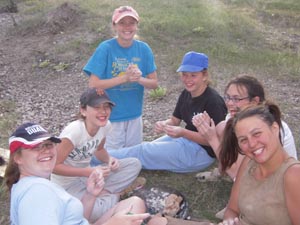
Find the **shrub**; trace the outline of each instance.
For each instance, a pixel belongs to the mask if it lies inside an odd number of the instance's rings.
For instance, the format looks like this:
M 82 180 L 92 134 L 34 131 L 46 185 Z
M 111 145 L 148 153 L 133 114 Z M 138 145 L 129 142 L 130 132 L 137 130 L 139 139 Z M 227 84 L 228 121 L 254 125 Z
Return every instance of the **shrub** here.
M 150 91 L 150 97 L 153 99 L 158 99 L 162 98 L 166 95 L 167 89 L 163 87 L 160 86 L 158 87 L 157 88 Z

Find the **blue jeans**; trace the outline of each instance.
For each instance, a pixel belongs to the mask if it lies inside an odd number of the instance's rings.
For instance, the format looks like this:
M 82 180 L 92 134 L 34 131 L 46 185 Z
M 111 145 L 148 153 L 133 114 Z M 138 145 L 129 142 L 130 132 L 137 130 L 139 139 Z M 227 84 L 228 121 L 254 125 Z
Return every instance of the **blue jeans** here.
M 209 156 L 204 148 L 198 144 L 185 138 L 172 138 L 166 135 L 151 142 L 144 142 L 140 144 L 130 147 L 123 148 L 116 150 L 108 150 L 108 153 L 112 156 L 119 159 L 131 157 L 137 158 L 141 161 L 143 169 L 152 170 L 165 170 L 180 173 L 195 172 L 203 170 L 211 165 L 215 160 L 215 159 Z M 91 162 L 91 166 L 99 165 L 100 162 L 94 157 Z

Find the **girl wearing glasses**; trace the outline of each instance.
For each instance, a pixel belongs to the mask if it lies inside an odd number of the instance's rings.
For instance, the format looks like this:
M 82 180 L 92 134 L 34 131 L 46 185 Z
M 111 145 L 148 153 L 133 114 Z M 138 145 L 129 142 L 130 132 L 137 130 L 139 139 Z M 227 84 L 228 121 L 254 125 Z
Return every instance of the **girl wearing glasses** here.
M 103 171 L 95 169 L 86 180 L 86 188 L 80 200 L 72 196 L 68 193 L 60 186 L 50 181 L 49 179 L 55 165 L 57 156 L 57 149 L 56 144 L 62 141 L 58 138 L 50 135 L 43 127 L 38 124 L 32 123 L 25 123 L 17 128 L 9 139 L 10 157 L 5 173 L 5 182 L 11 194 L 11 203 L 10 214 L 11 224 L 16 225 L 48 225 L 52 224 L 71 225 L 90 225 L 89 221 L 93 208 L 95 202 L 99 194 L 103 189 L 105 184 Z M 95 225 L 132 225 L 141 224 L 143 220 L 150 216 L 145 211 L 145 206 L 143 201 L 136 197 L 124 200 L 124 202 L 117 205 L 103 216 L 106 220 L 100 219 L 94 222 Z M 147 224 L 154 224 L 159 225 L 166 224 L 165 218 L 154 218 Z M 111 217 L 112 211 L 114 215 Z
M 224 151 L 220 152 L 220 144 L 226 124 L 228 119 L 233 117 L 244 108 L 253 105 L 259 105 L 266 101 L 264 89 L 262 85 L 255 77 L 247 75 L 239 75 L 228 83 L 225 89 L 225 94 L 224 98 L 228 111 L 226 119 L 215 126 L 214 121 L 210 119 L 209 115 L 206 113 L 200 114 L 193 117 L 193 123 L 197 128 L 198 132 L 204 137 L 205 137 L 214 151 L 220 163 L 222 164 L 218 166 L 223 168 L 225 173 L 231 177 L 234 181 L 241 163 L 244 156 L 240 154 L 234 161 L 227 162 L 227 152 Z M 285 151 L 291 156 L 297 159 L 297 153 L 293 136 L 290 129 L 286 123 L 282 120 L 282 126 L 281 130 L 282 141 Z M 205 179 L 204 172 L 196 175 L 200 180 L 201 178 Z M 205 176 L 208 176 L 206 172 Z

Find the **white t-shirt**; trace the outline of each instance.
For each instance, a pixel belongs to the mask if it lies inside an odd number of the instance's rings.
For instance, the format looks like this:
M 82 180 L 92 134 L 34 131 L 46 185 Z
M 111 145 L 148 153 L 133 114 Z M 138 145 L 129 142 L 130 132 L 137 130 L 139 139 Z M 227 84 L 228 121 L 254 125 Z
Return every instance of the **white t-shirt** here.
M 282 142 L 284 149 L 288 154 L 290 156 L 295 157 L 293 158 L 298 159 L 297 156 L 297 152 L 293 136 L 291 131 L 287 124 L 283 121 L 282 122 L 282 127 L 281 132 Z
M 64 162 L 64 164 L 72 166 L 78 168 L 82 168 L 89 167 L 90 162 L 91 158 L 102 140 L 107 134 L 111 129 L 111 124 L 108 120 L 106 126 L 100 128 L 96 134 L 93 137 L 89 135 L 86 129 L 85 124 L 83 120 L 76 120 L 67 125 L 60 134 L 60 138 L 66 138 L 70 140 L 74 146 L 74 149 L 70 152 L 68 156 Z M 68 188 L 72 183 L 74 181 L 78 180 L 78 177 L 71 177 L 52 174 L 51 176 L 51 180 L 56 183 L 61 185 L 65 188 Z

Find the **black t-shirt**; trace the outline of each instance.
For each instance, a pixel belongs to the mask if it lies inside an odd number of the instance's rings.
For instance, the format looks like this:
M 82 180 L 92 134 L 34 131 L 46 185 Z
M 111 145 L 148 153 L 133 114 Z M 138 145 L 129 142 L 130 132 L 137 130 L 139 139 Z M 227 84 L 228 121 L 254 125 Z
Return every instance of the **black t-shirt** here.
M 199 113 L 206 111 L 209 115 L 214 121 L 216 125 L 220 122 L 224 120 L 227 113 L 227 109 L 223 98 L 219 95 L 217 91 L 212 88 L 208 86 L 202 95 L 192 98 L 191 93 L 184 89 L 178 99 L 175 109 L 173 113 L 173 116 L 179 119 L 184 121 L 186 124 L 185 128 L 192 131 L 197 131 L 196 127 L 192 124 L 192 120 L 193 116 Z M 207 152 L 210 156 L 215 157 L 214 153 L 210 146 L 201 145 Z

